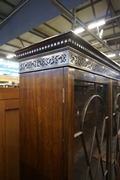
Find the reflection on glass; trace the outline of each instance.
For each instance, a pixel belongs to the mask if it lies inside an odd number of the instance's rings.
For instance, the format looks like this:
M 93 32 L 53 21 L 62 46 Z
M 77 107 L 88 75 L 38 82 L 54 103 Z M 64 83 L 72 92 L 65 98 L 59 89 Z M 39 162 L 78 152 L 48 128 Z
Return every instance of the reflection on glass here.
M 113 161 L 116 165 L 116 167 L 119 166 L 119 159 L 120 143 L 120 137 L 119 139 L 120 135 L 120 87 L 118 86 L 113 86 L 113 113 L 114 111 L 113 116 L 113 123 L 112 121 L 113 126 L 112 133 L 113 131 L 112 136 L 113 136 L 112 139 L 112 153 Z M 116 175 L 115 172 L 116 174 L 115 170 L 114 163 L 112 167 L 113 169 L 113 178 L 114 180 Z
M 75 83 L 74 100 L 75 104 L 74 109 L 75 123 L 74 134 L 75 132 L 74 145 L 74 180 L 81 180 L 90 179 L 90 176 L 101 180 L 103 178 L 102 169 L 102 168 L 105 170 L 105 163 L 103 163 L 103 167 L 99 168 L 101 166 L 100 163 L 98 154 L 100 153 L 100 147 L 102 150 L 102 155 L 105 160 L 106 152 L 106 126 L 105 124 L 103 129 L 104 119 L 106 112 L 106 105 L 107 99 L 106 90 L 106 86 L 104 85 L 87 82 L 84 82 L 76 80 Z M 86 103 L 89 99 L 91 97 L 96 94 L 97 94 L 103 98 L 104 98 L 104 102 L 102 102 L 100 98 L 93 98 L 93 99 L 90 103 L 86 111 L 85 117 L 83 121 L 81 120 L 82 114 L 84 110 L 83 109 Z M 101 141 L 101 138 L 103 134 L 103 138 L 104 142 Z M 104 129 L 103 131 L 101 130 Z

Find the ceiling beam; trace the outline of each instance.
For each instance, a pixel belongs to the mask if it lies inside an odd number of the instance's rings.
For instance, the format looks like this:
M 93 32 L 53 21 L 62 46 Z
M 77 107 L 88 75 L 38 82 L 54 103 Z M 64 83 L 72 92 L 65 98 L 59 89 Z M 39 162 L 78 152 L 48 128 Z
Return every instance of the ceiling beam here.
M 73 21 L 68 18 L 63 14 L 60 15 L 71 24 L 72 22 Z
M 76 21 L 76 8 L 73 8 L 72 12 L 74 15 L 74 19 L 72 20 L 72 24 L 71 29 L 74 30 L 75 29 Z
M 18 38 L 14 38 L 20 40 L 31 45 L 32 43 L 33 45 L 33 43 L 20 37 L 16 37 Z
M 15 15 L 7 21 L 4 24 L 0 25 L 0 46 L 10 41 L 15 38 L 20 36 L 20 35 L 25 33 L 34 28 L 40 25 L 61 14 L 61 12 L 57 9 L 51 5 L 52 4 L 47 1 L 34 0 L 28 0 L 28 2 L 18 11 L 16 11 Z M 70 9 L 71 9 L 87 1 L 88 0 L 59 0 L 62 2 Z
M 2 25 L 7 22 L 7 20 L 11 18 L 11 16 L 13 16 L 21 7 L 22 9 L 22 5 L 23 7 L 28 1 L 29 0 L 25 0 L 23 3 L 18 6 L 15 6 L 12 11 L 12 12 L 8 14 L 6 18 L 2 20 L 4 21 L 0 22 L 0 25 Z M 4 0 L 0 0 L 2 1 Z
M 95 34 L 90 30 L 89 30 L 85 24 L 78 18 L 76 16 L 76 23 L 80 24 L 85 30 L 97 40 L 102 44 L 113 53 L 114 53 L 114 50 L 109 46 L 101 39 Z M 56 7 L 64 14 L 66 14 L 67 17 L 71 19 L 74 19 L 74 14 L 59 2 L 55 0 L 48 0 Z
M 31 45 L 32 44 L 34 43 L 31 42 L 26 40 L 19 37 L 15 38 L 21 41 L 20 42 L 22 41 L 27 43 Z M 10 44 L 11 43 L 6 43 L 6 45 L 16 48 L 20 49 L 21 48 L 25 46 L 21 43 L 22 45 L 22 47 Z
M 93 14 L 94 18 L 94 21 L 96 24 L 97 20 L 95 10 L 93 2 L 93 0 L 90 0 L 92 9 Z M 96 27 L 98 36 L 99 36 L 99 27 L 98 26 Z
M 106 40 L 110 40 L 114 38 L 120 38 L 120 32 L 116 33 L 115 32 L 114 36 L 112 35 L 110 35 L 104 36 L 105 41 Z
M 116 15 L 114 8 L 111 2 L 111 0 L 108 1 L 108 2 L 110 5 L 111 18 L 112 20 L 111 19 L 112 23 L 114 38 L 115 36 L 116 31 L 115 33 L 115 31 L 113 17 L 113 13 L 115 16 L 116 17 Z M 117 42 L 117 40 L 115 38 L 114 41 L 116 48 L 116 52 L 118 52 L 119 48 Z M 118 26 L 120 30 L 120 23 L 119 23 L 117 18 L 114 19 L 116 20 L 116 21 L 118 25 Z M 110 44 L 110 43 L 109 42 L 109 44 Z
M 16 6 L 11 3 L 5 0 L 0 0 L 0 1 L 9 6 L 12 8 L 16 8 L 14 7 Z
M 2 13 L 0 13 L 0 18 L 2 19 L 6 18 L 6 15 Z
M 14 52 L 3 50 L 4 49 L 0 49 L 0 54 L 4 54 L 8 55 L 9 54 Z
M 111 35 L 105 36 L 103 36 L 103 40 L 107 41 L 115 39 L 119 39 L 120 37 L 120 33 L 116 33 L 115 36 Z M 96 39 L 93 39 L 89 41 L 90 43 L 94 45 L 95 44 L 101 44 L 101 43 L 97 41 L 96 43 L 95 40 Z M 82 37 L 83 37 L 83 36 L 82 35 Z M 84 35 L 84 37 L 85 37 L 85 36 Z M 106 41 L 106 43 L 107 43 L 107 42 Z
M 50 37 L 50 36 L 45 33 L 42 32 L 34 28 L 33 29 L 29 31 L 31 33 L 44 39 Z
M 46 23 L 44 23 L 44 25 L 56 32 L 60 34 L 61 32 L 56 29 L 55 28 L 51 26 Z
M 115 45 L 115 40 L 116 40 L 117 45 L 120 45 L 120 37 L 116 39 L 114 40 L 115 39 L 108 40 L 107 39 L 107 43 L 111 46 Z M 118 49 L 116 49 L 116 52 L 120 50 Z
M 18 39 L 20 42 L 22 46 L 22 47 L 26 47 L 25 46 L 21 38 L 19 36 Z
M 85 31 L 80 35 L 84 38 L 89 35 L 87 31 Z M 104 26 L 104 31 L 109 30 L 113 28 L 112 26 L 111 23 L 109 23 L 111 26 L 109 27 Z M 118 25 L 114 25 L 114 29 L 115 28 L 119 26 Z M 103 37 L 102 39 L 104 39 L 104 36 Z M 93 32 L 95 33 L 94 30 Z M 104 33 L 102 34 L 104 35 Z M 116 34 L 117 34 L 117 33 L 116 32 Z M 112 35 L 113 37 L 113 34 Z
M 6 43 L 6 45 L 19 49 L 22 47 L 18 46 L 8 43 Z
M 114 8 L 111 2 L 111 0 L 106 0 L 109 5 L 110 5 L 111 11 L 111 16 L 115 16 L 116 17 L 116 13 Z M 120 23 L 119 19 L 116 18 L 116 21 L 118 25 L 119 29 L 120 27 Z
M 86 5 L 81 8 L 77 8 L 76 11 L 76 13 L 89 7 L 91 7 L 91 3 L 90 3 Z M 102 1 L 103 0 L 97 0 L 93 2 L 93 6 L 94 5 Z
M 89 4 L 84 6 L 81 8 L 76 9 L 76 13 L 78 13 L 78 12 L 83 10 L 89 7 L 91 7 L 91 3 L 89 3 Z M 60 15 L 70 23 L 73 23 L 72 20 L 71 20 L 68 18 L 63 14 Z M 98 1 L 94 1 L 93 4 L 94 5 L 97 3 L 101 2 L 103 0 L 96 0 Z

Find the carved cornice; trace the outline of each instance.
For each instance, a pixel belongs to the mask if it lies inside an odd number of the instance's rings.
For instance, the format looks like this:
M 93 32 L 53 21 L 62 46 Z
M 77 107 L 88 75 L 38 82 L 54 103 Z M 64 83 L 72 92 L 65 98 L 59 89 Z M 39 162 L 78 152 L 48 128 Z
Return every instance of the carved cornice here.
M 16 51 L 16 55 L 18 59 L 20 62 L 20 73 L 22 72 L 38 70 L 42 69 L 58 67 L 63 66 L 73 66 L 80 69 L 84 69 L 91 72 L 103 75 L 105 76 L 119 79 L 120 70 L 120 66 L 116 63 L 110 59 L 93 47 L 93 46 L 77 35 L 70 31 L 51 38 L 45 40 L 41 42 L 28 47 L 22 49 L 18 51 Z M 72 55 L 72 61 L 67 57 L 68 51 L 65 51 L 65 49 L 71 49 L 69 48 L 76 50 L 79 55 L 79 56 Z M 88 62 L 83 60 L 85 56 L 87 57 L 88 61 Z M 60 59 L 66 58 L 66 60 L 62 61 Z M 82 65 L 79 64 L 83 61 Z M 44 54 L 48 54 L 47 56 Z M 87 64 L 86 66 L 85 68 L 85 64 Z M 50 54 L 53 53 L 52 55 Z M 80 55 L 81 52 L 81 57 Z
M 25 60 L 20 62 L 20 73 L 28 72 L 32 71 L 36 71 L 45 69 L 49 69 L 54 68 L 66 66 L 75 67 L 75 68 L 91 72 L 97 74 L 115 79 L 119 79 L 120 75 L 120 73 L 119 72 L 114 70 L 90 57 L 85 55 L 82 53 L 78 51 L 68 47 L 64 52 L 62 48 L 60 52 L 55 52 L 54 50 L 51 54 L 47 55 L 45 54 L 47 53 L 42 53 L 42 55 L 40 56 L 35 56 L 35 57 L 30 59 L 28 58 Z
M 42 70 L 44 69 L 48 69 L 52 68 L 59 67 L 63 66 L 68 65 L 68 55 L 67 51 L 63 51 L 61 52 L 55 53 L 48 55 L 44 55 L 32 58 L 33 59 L 22 61 L 20 62 L 19 69 L 20 73 L 32 71 Z
M 120 77 L 120 73 L 116 71 L 111 68 L 109 68 L 105 65 L 101 64 L 103 63 L 98 62 L 92 58 L 83 56 L 82 54 L 78 52 L 79 53 L 77 53 L 70 51 L 69 52 L 69 65 L 73 66 L 82 70 L 89 71 L 93 73 L 101 75 L 107 77 L 115 79 L 119 79 Z

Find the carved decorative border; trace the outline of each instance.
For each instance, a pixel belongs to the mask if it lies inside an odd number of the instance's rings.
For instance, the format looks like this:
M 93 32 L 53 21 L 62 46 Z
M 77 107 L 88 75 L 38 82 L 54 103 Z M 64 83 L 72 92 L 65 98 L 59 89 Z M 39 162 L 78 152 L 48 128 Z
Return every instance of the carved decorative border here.
M 92 72 L 98 74 L 109 77 L 117 79 L 120 77 L 120 74 L 106 66 L 101 63 L 98 62 L 91 58 L 88 59 L 77 53 L 75 53 L 71 51 L 69 51 L 69 63 L 70 65 L 78 68 L 81 69 Z
M 26 60 L 22 62 L 20 62 L 19 68 L 19 72 L 21 73 L 24 72 L 34 71 L 38 70 L 51 68 L 64 65 L 67 64 L 68 64 L 68 52 L 66 51 L 62 52 L 56 53 L 50 55 L 44 56 L 37 58 L 32 59 L 30 60 Z
M 19 60 L 19 61 L 23 61 L 24 58 L 28 58 L 29 56 L 32 60 L 32 56 L 38 55 L 38 57 L 41 53 L 45 53 L 50 52 L 55 50 L 56 51 L 59 49 L 69 47 L 73 48 L 77 50 L 85 55 L 86 54 L 90 57 L 96 60 L 96 65 L 89 60 L 87 63 L 88 65 L 87 64 L 86 70 L 92 71 L 96 73 L 104 73 L 105 76 L 114 77 L 118 77 L 118 75 L 120 79 L 119 72 L 120 72 L 119 67 L 116 63 L 108 58 L 103 54 L 101 53 L 84 40 L 72 32 L 67 32 L 51 38 L 43 41 L 31 46 L 18 51 L 16 51 L 16 55 Z M 29 69 L 41 69 L 45 67 L 53 67 L 51 63 L 46 62 L 46 59 L 43 63 L 40 61 L 41 66 L 37 65 L 39 64 L 37 60 L 27 63 L 22 63 L 20 69 L 25 70 L 25 71 Z M 75 65 L 75 61 L 74 63 L 70 62 L 69 64 L 71 65 Z M 81 67 L 78 63 L 78 68 L 81 68 Z M 53 64 L 56 66 L 56 65 L 54 62 Z M 86 67 L 82 66 L 82 68 L 84 68 Z M 99 64 L 100 62 L 101 64 L 101 65 Z M 86 63 L 85 61 L 83 62 Z M 103 66 L 104 63 L 104 68 Z M 89 67 L 92 66 L 91 68 Z M 45 62 L 45 66 L 44 64 Z
M 109 67 L 88 56 L 85 57 L 85 54 L 82 53 L 77 50 L 73 51 L 75 50 L 73 48 L 69 48 L 65 50 L 60 52 L 54 52 L 46 56 L 44 52 L 43 55 L 30 59 L 22 61 L 20 63 L 19 69 L 20 73 L 40 70 L 53 68 L 66 66 L 70 66 L 75 67 L 79 69 L 91 72 L 97 74 L 112 78 L 117 79 L 119 79 L 120 78 L 120 74 L 116 71 Z
M 80 51 L 83 50 L 89 53 L 90 54 L 95 56 L 101 59 L 100 56 L 99 56 L 87 48 L 86 45 L 80 44 L 80 42 L 77 42 L 74 38 L 66 37 L 65 39 L 61 37 L 61 40 L 55 40 L 55 42 L 53 37 L 53 42 L 49 43 L 45 45 L 38 44 L 38 45 L 37 49 L 36 47 L 31 50 L 27 49 L 26 50 L 25 52 L 19 53 L 15 56 L 18 58 L 25 58 L 23 57 L 34 55 L 36 53 L 43 53 L 41 52 L 46 51 L 51 50 L 55 48 L 59 48 L 63 45 L 67 45 L 66 46 L 70 44 L 76 46 Z
M 53 42 L 45 45 L 41 45 L 41 44 L 40 42 L 39 47 L 35 48 L 31 49 L 33 50 L 27 50 L 26 48 L 26 51 L 22 53 L 19 53 L 15 56 L 18 58 L 23 58 L 27 56 L 30 56 L 36 53 L 42 53 L 44 51 L 52 50 L 53 48 L 57 48 L 61 46 L 62 45 L 67 44 L 69 41 L 69 39 L 65 38 L 67 39 L 62 39 L 58 41 Z M 71 40 L 70 41 L 71 43 Z

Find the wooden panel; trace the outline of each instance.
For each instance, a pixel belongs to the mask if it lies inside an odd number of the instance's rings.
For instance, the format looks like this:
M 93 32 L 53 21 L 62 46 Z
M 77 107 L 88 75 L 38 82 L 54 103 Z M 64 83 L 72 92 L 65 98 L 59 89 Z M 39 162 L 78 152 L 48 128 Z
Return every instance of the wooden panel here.
M 8 112 L 7 110 L 5 114 L 6 118 L 5 116 L 6 132 L 6 180 L 11 180 L 16 179 L 14 180 L 19 180 L 19 111 L 17 110 L 9 110 Z
M 2 99 L 6 100 L 4 99 L 10 99 L 19 98 L 19 88 L 0 88 L 0 100 Z
M 63 129 L 62 98 L 63 76 L 63 72 L 62 68 L 60 69 L 43 71 L 31 73 L 21 75 L 20 80 L 20 122 L 20 140 L 21 156 L 20 154 L 21 160 L 21 175 L 20 179 L 23 180 L 29 179 L 30 180 L 36 179 L 45 180 L 59 180 L 63 179 L 63 170 L 62 172 L 63 164 Z M 26 97 L 26 102 L 25 100 Z
M 19 149 L 18 151 L 19 145 L 19 102 L 18 98 L 19 96 L 19 89 L 17 88 L 1 88 L 0 91 L 0 180 L 19 180 Z M 8 110 L 9 108 L 9 111 L 6 111 L 6 109 Z
M 4 135 L 5 130 L 4 115 L 5 117 L 4 106 L 4 101 L 0 101 L 0 178 L 1 180 L 5 180 L 5 133 Z
M 19 99 L 14 99 L 10 100 L 6 100 L 5 103 L 5 108 L 6 110 L 15 109 L 19 109 Z
M 74 81 L 73 70 L 70 68 L 64 68 L 64 78 L 65 96 L 64 113 L 64 137 L 65 141 L 64 150 L 64 160 L 65 158 L 64 167 L 64 179 L 67 180 L 73 180 L 73 151 L 74 143 L 73 139 L 74 135 Z

